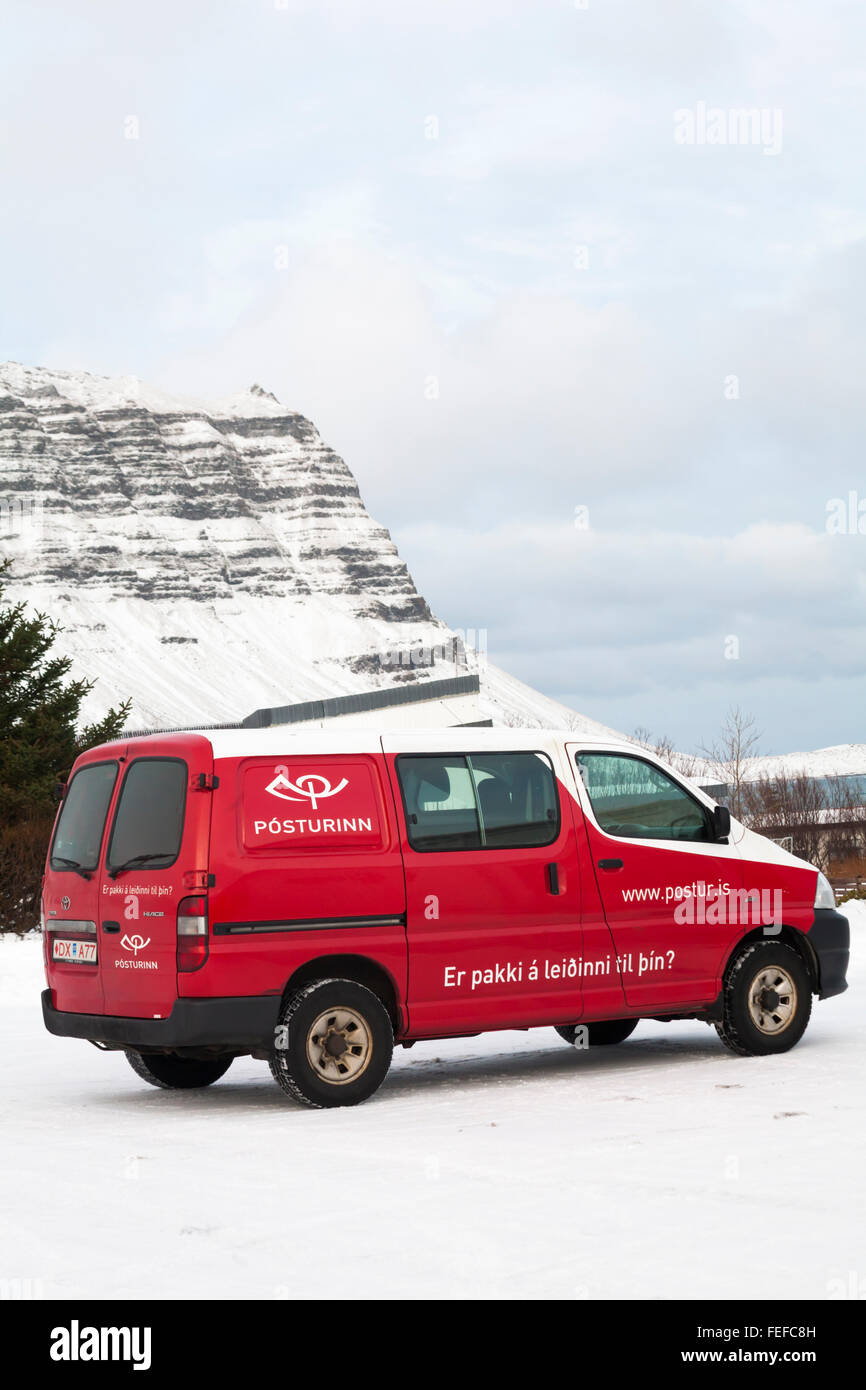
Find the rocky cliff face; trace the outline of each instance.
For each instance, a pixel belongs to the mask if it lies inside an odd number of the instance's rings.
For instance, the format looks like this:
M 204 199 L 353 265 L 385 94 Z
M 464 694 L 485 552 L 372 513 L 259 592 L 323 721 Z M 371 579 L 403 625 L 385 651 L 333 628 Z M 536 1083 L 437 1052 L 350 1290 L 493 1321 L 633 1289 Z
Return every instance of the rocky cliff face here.
M 10 365 L 0 370 L 0 484 L 4 492 L 38 497 L 45 512 L 43 540 L 26 567 L 28 582 L 97 592 L 104 598 L 213 601 L 245 594 L 264 596 L 352 595 L 357 616 L 402 622 L 431 619 L 387 532 L 368 517 L 352 474 L 306 418 L 284 409 L 258 386 L 220 411 L 154 400 L 136 383 L 116 383 L 73 373 L 49 373 Z
M 307 420 L 258 386 L 216 406 L 168 397 L 133 378 L 113 379 L 6 364 L 0 367 L 0 551 L 14 560 L 8 597 L 44 610 L 64 627 L 57 645 L 72 656 L 76 673 L 97 681 L 84 713 L 91 718 L 131 694 L 134 724 L 151 726 L 235 720 L 260 707 L 352 693 L 398 682 L 444 677 L 475 670 L 474 655 L 430 612 L 386 530 L 368 515 L 351 472 Z M 490 712 L 511 722 L 562 723 L 570 713 L 501 673 L 483 673 Z

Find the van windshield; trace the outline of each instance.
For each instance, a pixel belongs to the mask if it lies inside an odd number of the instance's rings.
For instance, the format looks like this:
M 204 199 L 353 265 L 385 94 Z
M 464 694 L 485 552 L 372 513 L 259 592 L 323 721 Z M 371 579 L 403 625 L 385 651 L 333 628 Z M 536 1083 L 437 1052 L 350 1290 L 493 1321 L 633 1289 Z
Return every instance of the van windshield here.
M 107 859 L 108 872 L 115 874 L 126 868 L 141 866 L 151 869 L 165 868 L 174 863 L 179 853 L 183 831 L 187 776 L 187 765 L 179 759 L 145 758 L 133 762 L 125 776 L 113 825 Z
M 86 766 L 75 773 L 66 792 L 53 840 L 49 862 L 52 869 L 91 872 L 96 869 L 108 810 L 117 774 L 117 763 L 113 761 Z

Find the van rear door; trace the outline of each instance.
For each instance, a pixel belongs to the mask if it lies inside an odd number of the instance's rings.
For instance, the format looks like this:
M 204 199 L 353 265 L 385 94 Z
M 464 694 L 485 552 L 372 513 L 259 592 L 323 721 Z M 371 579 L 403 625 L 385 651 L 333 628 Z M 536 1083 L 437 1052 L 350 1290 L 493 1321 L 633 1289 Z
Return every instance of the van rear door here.
M 67 1012 L 102 1014 L 104 1010 L 98 930 L 100 898 L 100 861 L 102 844 L 119 768 L 119 749 L 116 757 L 104 756 L 79 765 L 69 782 L 52 837 L 42 896 L 45 925 L 46 974 L 54 1008 Z
M 169 1014 L 177 997 L 177 910 L 185 899 L 206 897 L 212 775 L 212 750 L 208 741 L 195 735 L 131 744 L 107 840 L 100 883 L 99 938 L 105 1014 L 127 1017 L 164 1018 Z

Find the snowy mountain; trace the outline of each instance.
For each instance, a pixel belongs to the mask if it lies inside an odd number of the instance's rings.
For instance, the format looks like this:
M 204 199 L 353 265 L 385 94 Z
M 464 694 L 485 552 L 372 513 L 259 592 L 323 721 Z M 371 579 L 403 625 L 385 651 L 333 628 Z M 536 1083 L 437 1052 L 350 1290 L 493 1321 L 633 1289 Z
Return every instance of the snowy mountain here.
M 742 767 L 742 780 L 749 782 L 765 778 L 790 778 L 802 776 L 812 779 L 866 776 L 866 743 L 852 743 L 830 746 L 816 750 L 776 754 L 761 754 L 744 759 Z M 702 758 L 689 758 L 691 777 L 703 784 L 718 784 L 721 774 L 715 764 Z
M 14 560 L 6 598 L 46 612 L 64 627 L 57 646 L 73 658 L 75 673 L 97 681 L 83 713 L 91 719 L 128 696 L 133 698 L 132 725 L 154 727 L 239 720 L 254 709 L 475 672 L 480 674 L 482 710 L 496 722 L 572 727 L 585 733 L 608 731 L 478 659 L 471 642 L 436 619 L 415 586 L 388 533 L 368 515 L 349 467 L 323 442 L 311 421 L 285 408 L 259 385 L 226 401 L 211 404 L 167 396 L 132 378 L 107 379 L 85 373 L 42 370 L 11 363 L 0 367 L 0 551 Z
M 859 775 L 866 774 L 866 744 L 855 743 L 831 746 L 807 752 L 795 752 L 787 754 L 759 756 L 749 760 L 745 777 L 749 781 L 764 777 L 794 776 L 803 775 L 812 778 Z

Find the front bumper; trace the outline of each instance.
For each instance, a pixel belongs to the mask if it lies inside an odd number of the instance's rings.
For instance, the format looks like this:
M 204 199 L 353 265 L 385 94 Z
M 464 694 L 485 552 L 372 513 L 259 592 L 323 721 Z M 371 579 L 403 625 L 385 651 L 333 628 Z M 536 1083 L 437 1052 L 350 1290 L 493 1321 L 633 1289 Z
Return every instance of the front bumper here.
M 209 998 L 183 998 L 176 1001 L 168 1017 L 161 1020 L 103 1015 L 94 1015 L 59 1011 L 52 1005 L 50 989 L 42 993 L 43 1020 L 48 1031 L 57 1036 L 79 1038 L 113 1047 L 149 1050 L 176 1050 L 181 1048 L 214 1047 L 243 1050 L 273 1047 L 281 999 L 279 995 Z
M 818 997 L 824 999 L 844 992 L 848 986 L 846 977 L 849 960 L 850 938 L 849 924 L 846 917 L 832 908 L 815 908 L 813 924 L 806 936 L 815 954 L 818 971 Z

